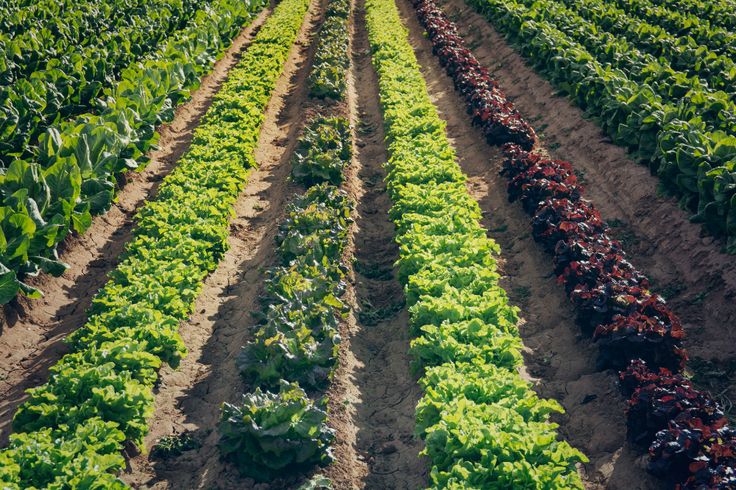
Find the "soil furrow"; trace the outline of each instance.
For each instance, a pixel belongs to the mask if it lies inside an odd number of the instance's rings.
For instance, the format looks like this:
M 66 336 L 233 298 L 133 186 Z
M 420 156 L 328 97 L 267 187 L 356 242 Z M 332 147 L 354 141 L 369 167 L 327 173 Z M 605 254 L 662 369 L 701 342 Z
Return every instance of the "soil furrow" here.
M 252 335 L 253 313 L 259 310 L 259 299 L 263 290 L 265 269 L 275 262 L 275 236 L 286 205 L 298 188 L 288 180 L 290 169 L 289 160 L 296 142 L 296 136 L 307 116 L 306 80 L 314 52 L 313 39 L 321 19 L 323 2 L 314 1 L 295 43 L 268 106 L 255 155 L 259 168 L 252 172 L 245 190 L 235 205 L 236 216 L 231 225 L 230 248 L 217 269 L 206 281 L 191 319 L 179 328 L 189 353 L 177 370 L 164 368 L 161 373 L 161 382 L 156 395 L 156 409 L 145 444 L 150 448 L 161 437 L 189 432 L 202 446 L 171 460 L 159 460 L 148 455 L 130 457 L 130 468 L 122 478 L 134 487 L 179 489 L 252 488 L 257 484 L 251 479 L 241 479 L 233 466 L 222 463 L 217 445 L 220 436 L 216 429 L 220 414 L 220 405 L 224 402 L 238 402 L 245 388 L 236 366 L 236 360 L 241 348 Z M 291 486 L 290 481 L 276 481 L 265 488 L 283 488 Z
M 580 334 L 572 307 L 567 300 L 563 289 L 556 284 L 550 257 L 533 241 L 528 217 L 518 203 L 510 204 L 507 199 L 505 179 L 498 175 L 502 161 L 501 151 L 487 145 L 481 132 L 472 125 L 465 111 L 465 102 L 454 90 L 452 81 L 432 53 L 431 43 L 426 39 L 409 0 L 398 0 L 402 18 L 409 29 L 411 39 L 432 99 L 446 123 L 448 135 L 457 152 L 460 165 L 468 177 L 468 189 L 483 210 L 483 225 L 502 248 L 500 265 L 503 276 L 502 285 L 509 294 L 511 301 L 521 309 L 520 332 L 526 348 L 525 355 L 526 375 L 541 396 L 558 400 L 566 410 L 565 414 L 556 418 L 561 436 L 586 454 L 592 462 L 581 469 L 587 487 L 594 489 L 660 489 L 659 483 L 647 475 L 639 459 L 640 453 L 626 443 L 625 401 L 616 388 L 614 372 L 599 372 L 596 368 L 597 347 Z
M 349 270 L 349 280 L 344 299 L 350 307 L 347 320 L 341 324 L 341 341 L 337 364 L 327 392 L 329 424 L 335 431 L 335 439 L 333 446 L 334 462 L 321 472 L 332 481 L 335 488 L 349 490 L 361 488 L 368 472 L 368 466 L 363 454 L 358 454 L 357 443 L 359 428 L 355 423 L 357 405 L 360 401 L 361 394 L 355 382 L 355 376 L 360 364 L 352 348 L 353 337 L 359 330 L 357 319 L 357 304 L 354 267 L 356 223 L 354 221 L 349 236 L 349 242 L 345 255 L 345 264 Z M 349 46 L 351 60 L 350 67 L 347 73 L 346 114 L 351 125 L 353 154 L 350 164 L 344 173 L 345 181 L 343 187 L 355 204 L 362 202 L 365 191 L 363 184 L 358 175 L 363 149 L 357 144 L 363 144 L 356 133 L 362 119 L 358 115 L 360 109 L 356 61 L 358 56 L 355 36 L 357 31 L 356 24 L 355 0 L 351 4 L 351 11 L 349 23 Z
M 29 282 L 44 291 L 45 295 L 41 300 L 19 299 L 5 306 L 0 317 L 0 352 L 4 353 L 0 360 L 0 445 L 7 444 L 12 417 L 17 407 L 25 398 L 25 391 L 44 382 L 48 374 L 48 368 L 55 364 L 67 350 L 61 339 L 84 323 L 87 309 L 94 296 L 107 280 L 107 275 L 117 264 L 118 258 L 131 237 L 134 223 L 133 218 L 139 207 L 154 197 L 162 180 L 175 166 L 178 159 L 189 147 L 195 129 L 227 75 L 272 9 L 267 8 L 237 36 L 230 47 L 217 62 L 188 102 L 179 107 L 172 122 L 159 128 L 160 138 L 157 149 L 149 154 L 151 160 L 144 170 L 127 174 L 115 204 L 106 214 L 94 218 L 92 225 L 84 235 L 71 237 L 62 244 L 61 259 L 71 266 L 62 277 L 56 278 L 43 274 Z
M 353 406 L 353 422 L 357 428 L 356 443 L 361 465 L 367 462 L 368 473 L 357 488 L 409 490 L 427 486 L 427 464 L 419 455 L 424 443 L 414 435 L 414 411 L 421 394 L 414 375 L 410 372 L 408 352 L 409 346 L 408 315 L 403 300 L 403 290 L 395 275 L 391 265 L 398 257 L 398 248 L 394 241 L 395 229 L 387 215 L 391 205 L 383 182 L 386 175 L 383 165 L 387 159 L 382 117 L 379 105 L 377 77 L 372 66 L 365 22 L 365 9 L 363 0 L 357 0 L 354 5 L 354 23 L 352 43 L 353 65 L 353 85 L 357 88 L 353 105 L 353 123 L 355 131 L 354 188 L 358 202 L 356 216 L 354 284 L 357 325 L 350 341 L 350 375 L 357 390 L 353 392 L 357 400 L 347 399 Z M 356 483 L 341 480 L 336 475 L 335 488 L 356 488 Z
M 488 68 L 525 118 L 532 122 L 552 157 L 571 161 L 586 187 L 586 196 L 593 202 L 612 227 L 611 234 L 622 241 L 631 261 L 651 278 L 654 289 L 665 297 L 682 320 L 688 337 L 685 344 L 694 362 L 690 363 L 700 387 L 709 389 L 734 416 L 731 400 L 736 398 L 736 317 L 736 259 L 719 251 L 724 243 L 704 234 L 700 225 L 689 222 L 690 212 L 679 209 L 676 199 L 657 193 L 659 181 L 648 169 L 629 158 L 624 149 L 613 144 L 600 128 L 568 99 L 559 95 L 554 87 L 535 72 L 489 23 L 462 0 L 444 0 L 443 9 L 458 25 L 459 31 L 480 61 Z

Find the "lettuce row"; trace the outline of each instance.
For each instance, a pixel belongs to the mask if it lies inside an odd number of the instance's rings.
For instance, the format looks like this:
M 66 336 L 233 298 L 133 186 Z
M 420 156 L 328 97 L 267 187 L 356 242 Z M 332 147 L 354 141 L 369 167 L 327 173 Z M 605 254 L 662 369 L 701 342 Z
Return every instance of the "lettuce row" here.
M 310 188 L 289 204 L 276 238 L 276 255 L 279 262 L 268 271 L 259 325 L 252 340 L 243 347 L 237 361 L 238 368 L 249 387 L 256 391 L 244 394 L 238 404 L 223 403 L 219 428 L 221 436 L 219 446 L 223 457 L 234 463 L 241 473 L 260 481 L 267 481 L 280 475 L 307 471 L 316 465 L 324 466 L 333 460 L 331 446 L 335 432 L 327 424 L 326 399 L 315 400 L 323 394 L 336 364 L 340 340 L 339 327 L 349 308 L 342 298 L 347 287 L 343 260 L 348 242 L 353 204 L 345 192 L 338 189 L 352 155 L 350 124 L 344 117 L 326 117 L 325 107 L 319 107 L 300 137 L 292 159 L 292 178 Z M 329 4 L 317 48 L 318 54 L 335 39 L 324 34 L 325 26 L 333 26 L 337 18 L 346 33 L 350 4 L 345 0 L 332 0 Z M 349 63 L 337 66 L 343 80 Z M 345 98 L 343 84 L 335 98 Z M 321 70 L 321 64 L 315 63 L 312 74 Z
M 244 346 L 238 358 L 238 368 L 253 393 L 245 393 L 238 404 L 223 403 L 220 427 L 220 450 L 223 456 L 237 466 L 241 473 L 263 482 L 279 475 L 307 471 L 315 465 L 324 466 L 333 460 L 331 445 L 335 432 L 327 424 L 326 399 L 311 401 L 324 392 L 336 364 L 340 340 L 339 327 L 348 310 L 348 305 L 341 299 L 347 287 L 343 259 L 348 242 L 353 204 L 346 194 L 337 188 L 344 180 L 344 171 L 352 157 L 350 125 L 343 117 L 325 117 L 326 110 L 322 106 L 304 129 L 292 159 L 294 179 L 310 188 L 289 205 L 276 237 L 276 255 L 279 263 L 269 270 L 260 322 L 253 339 Z M 328 5 L 325 25 L 332 25 L 335 18 L 339 18 L 346 32 L 350 4 L 345 0 L 334 0 Z M 317 53 L 334 40 L 328 36 L 320 36 Z M 344 99 L 344 84 L 337 95 Z
M 720 55 L 686 38 L 670 34 L 664 29 L 630 15 L 610 3 L 599 0 L 560 0 L 575 10 L 583 17 L 595 23 L 601 29 L 626 39 L 641 50 L 666 59 L 674 68 L 700 77 L 714 88 L 728 91 L 733 94 L 736 78 L 735 63 L 731 57 L 734 53 Z
M 274 387 L 283 379 L 297 382 L 302 386 L 313 390 L 325 388 L 335 362 L 340 339 L 338 330 L 340 320 L 347 307 L 340 298 L 345 288 L 344 271 L 341 262 L 347 244 L 352 206 L 348 197 L 334 186 L 325 183 L 314 186 L 287 207 L 286 217 L 280 226 L 276 240 L 278 257 L 281 263 L 271 270 L 264 305 L 263 322 L 251 341 L 243 349 L 238 359 L 238 366 L 245 379 L 253 386 Z
M 656 171 L 664 186 L 681 196 L 681 204 L 697 212 L 691 220 L 703 223 L 710 233 L 727 237 L 727 251 L 736 254 L 736 196 L 735 190 L 736 137 L 723 131 L 712 131 L 702 118 L 692 113 L 692 108 L 676 106 L 664 103 L 651 87 L 634 82 L 621 71 L 600 63 L 581 45 L 573 41 L 553 24 L 539 19 L 539 13 L 525 6 L 524 1 L 508 0 L 467 0 L 467 3 L 489 18 L 494 25 L 509 36 L 523 55 L 532 60 L 553 83 L 572 96 L 573 100 L 595 118 L 616 143 L 633 151 Z M 715 103 L 711 108 L 717 111 L 719 104 Z
M 150 59 L 126 68 L 117 86 L 106 89 L 99 113 L 91 113 L 48 130 L 40 139 L 38 161 L 14 160 L 0 178 L 0 304 L 8 303 L 19 292 L 37 298 L 41 292 L 23 283 L 24 278 L 42 270 L 55 275 L 61 275 L 67 266 L 58 261 L 56 247 L 72 230 L 82 234 L 90 225 L 92 215 L 106 211 L 113 201 L 116 179 L 122 173 L 138 166 L 145 161 L 144 155 L 157 141 L 156 126 L 173 118 L 175 107 L 198 86 L 200 78 L 221 51 L 263 5 L 263 0 L 214 0 L 211 6 L 199 12 L 188 28 L 176 34 Z
M 330 3 L 325 21 L 320 31 L 320 41 L 315 54 L 314 66 L 308 80 L 309 93 L 313 97 L 322 99 L 329 98 L 335 100 L 344 99 L 346 87 L 346 73 L 350 62 L 349 53 L 349 30 L 348 26 L 349 2 L 345 0 L 338 0 Z
M 522 363 L 516 309 L 508 304 L 506 293 L 500 286 L 495 257 L 500 251 L 498 245 L 487 237 L 479 224 L 480 209 L 464 187 L 465 180 L 445 133 L 445 128 L 429 98 L 417 61 L 392 0 L 367 0 L 367 22 L 374 65 L 379 75 L 379 89 L 389 147 L 387 187 L 394 204 L 389 214 L 397 228 L 397 240 L 400 246 L 399 277 L 405 283 L 412 335 L 417 337 L 410 348 L 418 366 L 426 369 L 420 382 L 425 393 L 417 408 L 417 431 L 426 441 L 425 455 L 430 456 L 432 488 L 583 488 L 574 463 L 587 460 L 584 455 L 557 438 L 556 425 L 548 421 L 549 414 L 563 411 L 557 402 L 540 399 L 518 373 Z
M 736 13 L 733 8 L 733 4 L 729 2 L 702 0 L 655 0 L 671 9 L 687 12 L 709 22 L 715 26 L 720 26 L 732 30 L 736 30 Z
M 71 40 L 84 44 L 83 40 L 92 32 L 106 30 L 129 23 L 132 18 L 140 12 L 140 8 L 144 2 L 140 0 L 121 0 L 100 2 L 92 0 L 42 0 L 38 1 L 26 0 L 5 0 L 0 3 L 0 31 L 14 38 L 28 32 L 32 32 L 37 42 L 48 41 L 52 32 L 57 39 Z
M 224 457 L 234 463 L 242 473 L 259 481 L 266 481 L 286 472 L 306 471 L 315 465 L 323 466 L 334 460 L 330 446 L 334 438 L 334 430 L 327 425 L 326 399 L 312 402 L 305 389 L 314 397 L 323 392 L 335 366 L 340 339 L 339 326 L 348 308 L 341 298 L 345 290 L 345 271 L 342 260 L 348 240 L 352 204 L 345 193 L 327 182 L 314 186 L 288 206 L 286 218 L 280 227 L 277 239 L 277 255 L 281 263 L 270 270 L 263 305 L 262 323 L 249 343 L 244 346 L 237 360 L 238 367 L 249 386 L 255 387 L 255 393 L 246 393 L 238 404 L 224 403 L 222 408 L 220 450 Z
M 195 134 L 191 148 L 161 186 L 157 200 L 147 203 L 138 215 L 138 227 L 118 267 L 93 301 L 87 324 L 68 337 L 73 351 L 52 368 L 48 383 L 29 391 L 29 399 L 18 409 L 13 422 L 14 431 L 8 448 L 0 452 L 0 481 L 4 488 L 125 488 L 112 474 L 124 467 L 124 460 L 119 452 L 125 440 L 141 447 L 153 409 L 153 387 L 162 361 L 175 367 L 187 350 L 177 332 L 179 322 L 189 317 L 205 276 L 215 269 L 226 249 L 233 204 L 246 183 L 250 169 L 256 165 L 253 154 L 264 117 L 264 111 L 307 10 L 308 0 L 284 0 L 275 10 L 220 90 Z

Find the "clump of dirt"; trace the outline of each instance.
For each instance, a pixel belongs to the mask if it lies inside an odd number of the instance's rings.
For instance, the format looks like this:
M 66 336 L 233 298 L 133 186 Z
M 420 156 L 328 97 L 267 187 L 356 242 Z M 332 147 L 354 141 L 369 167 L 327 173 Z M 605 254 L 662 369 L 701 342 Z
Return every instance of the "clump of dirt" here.
M 160 138 L 157 149 L 149 154 L 151 160 L 144 170 L 127 174 L 112 209 L 104 215 L 95 217 L 89 230 L 81 236 L 72 236 L 62 244 L 61 257 L 71 268 L 61 277 L 57 278 L 42 274 L 29 282 L 44 291 L 44 299 L 38 300 L 20 299 L 4 307 L 0 319 L 0 352 L 5 353 L 0 358 L 0 445 L 6 445 L 11 431 L 10 424 L 17 407 L 25 398 L 25 390 L 42 384 L 47 378 L 48 370 L 68 351 L 61 340 L 68 334 L 83 325 L 86 320 L 86 311 L 94 296 L 107 280 L 107 273 L 117 265 L 118 258 L 131 238 L 133 217 L 140 206 L 155 196 L 160 182 L 174 167 L 178 159 L 189 147 L 194 131 L 230 69 L 268 14 L 267 8 L 235 38 L 231 46 L 217 62 L 188 102 L 178 107 L 173 120 L 159 129 Z

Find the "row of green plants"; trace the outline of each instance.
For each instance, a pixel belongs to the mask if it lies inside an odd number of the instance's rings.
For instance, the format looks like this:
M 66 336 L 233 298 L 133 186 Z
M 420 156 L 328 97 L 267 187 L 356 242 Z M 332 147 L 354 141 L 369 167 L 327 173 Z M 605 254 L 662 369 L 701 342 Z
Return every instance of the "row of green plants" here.
M 557 438 L 557 425 L 549 421 L 549 415 L 563 411 L 556 401 L 540 399 L 518 372 L 522 365 L 517 309 L 509 305 L 505 291 L 500 286 L 496 257 L 501 250 L 479 225 L 481 211 L 465 187 L 465 179 L 446 135 L 445 126 L 431 102 L 416 59 L 393 0 L 367 0 L 367 23 L 374 64 L 377 71 L 389 153 L 387 189 L 394 204 L 389 215 L 396 225 L 400 254 L 398 263 L 399 279 L 404 282 L 412 335 L 411 352 L 422 375 L 420 382 L 424 392 L 416 410 L 417 432 L 426 441 L 424 453 L 431 461 L 431 487 L 439 489 L 537 488 L 558 489 L 584 488 L 574 465 L 587 459 L 583 454 Z
M 617 144 L 624 146 L 656 172 L 664 187 L 681 198 L 681 204 L 696 213 L 692 219 L 703 224 L 713 234 L 727 237 L 726 248 L 729 253 L 736 253 L 736 195 L 733 185 L 736 181 L 736 137 L 722 131 L 711 131 L 701 117 L 692 115 L 692 108 L 665 104 L 649 85 L 633 82 L 621 71 L 600 63 L 581 45 L 573 41 L 553 24 L 538 19 L 539 13 L 514 0 L 468 0 L 468 2 L 510 38 L 524 56 L 533 61 L 538 69 L 596 120 Z
M 678 36 L 690 36 L 696 43 L 707 46 L 718 54 L 724 54 L 733 56 L 736 52 L 736 34 L 722 27 L 712 24 L 708 21 L 688 12 L 684 12 L 679 9 L 671 9 L 663 5 L 658 5 L 651 0 L 615 0 L 615 4 L 620 8 L 645 20 L 649 23 L 657 25 Z
M 732 3 L 724 1 L 696 0 L 653 0 L 658 4 L 664 5 L 673 10 L 685 11 L 711 23 L 712 25 L 724 27 L 732 31 L 736 30 L 736 12 Z
M 313 97 L 324 99 L 342 100 L 346 91 L 346 75 L 349 64 L 349 32 L 348 27 L 349 3 L 344 1 L 330 2 L 323 26 L 320 31 L 320 40 L 315 54 L 314 65 L 308 79 L 309 94 Z
M 333 460 L 330 445 L 334 438 L 334 432 L 327 424 L 326 399 L 321 397 L 335 367 L 340 340 L 339 325 L 349 309 L 342 298 L 346 286 L 345 268 L 342 262 L 348 240 L 352 204 L 346 195 L 333 185 L 325 183 L 313 186 L 288 206 L 286 218 L 279 228 L 277 253 L 280 263 L 269 271 L 261 323 L 254 335 L 254 339 L 244 346 L 236 363 L 246 383 L 256 391 L 244 395 L 239 404 L 223 403 L 220 427 L 221 438 L 220 449 L 224 457 L 234 463 L 242 474 L 263 481 L 327 464 Z
M 175 32 L 185 27 L 210 2 L 195 2 L 191 0 L 158 0 L 147 3 L 142 12 L 132 17 L 129 24 L 116 29 L 92 33 L 96 42 L 82 47 L 73 42 L 67 44 L 52 34 L 48 42 L 59 48 L 44 46 L 35 33 L 29 32 L 30 41 L 22 37 L 11 39 L 0 39 L 0 43 L 5 44 L 5 58 L 0 64 L 4 70 L 0 75 L 0 80 L 7 81 L 0 88 L 0 162 L 5 168 L 14 158 L 30 157 L 37 153 L 36 143 L 39 137 L 48 127 L 85 112 L 97 110 L 96 99 L 104 94 L 104 89 L 113 85 L 123 69 L 154 51 Z
M 255 166 L 254 151 L 264 118 L 263 114 L 307 10 L 309 0 L 284 0 L 274 11 L 214 99 L 201 125 L 196 129 L 192 145 L 171 174 L 165 178 L 156 200 L 145 204 L 137 218 L 137 226 L 118 267 L 110 274 L 110 279 L 93 301 L 86 324 L 67 338 L 71 351 L 51 368 L 48 383 L 28 391 L 28 397 L 15 414 L 9 447 L 0 453 L 0 478 L 3 488 L 125 488 L 113 474 L 124 467 L 125 460 L 119 453 L 125 441 L 142 448 L 154 400 L 153 390 L 159 366 L 165 362 L 176 368 L 186 349 L 177 331 L 179 323 L 189 317 L 205 277 L 214 269 L 226 250 L 233 204 L 246 183 L 250 170 Z
M 125 17 L 127 13 L 119 9 L 119 5 L 114 2 L 93 2 L 89 0 L 83 0 L 78 2 L 41 0 L 37 2 L 24 3 L 12 1 L 0 2 L 0 33 L 11 38 L 22 36 L 30 32 L 35 33 L 37 37 L 48 37 L 46 33 L 57 35 L 61 38 L 73 38 L 82 43 L 86 44 L 85 40 L 95 25 L 102 31 L 109 26 L 118 24 L 118 16 Z M 142 5 L 141 0 L 126 0 L 118 3 L 132 9 L 131 15 L 138 12 L 138 8 Z M 74 25 L 65 25 L 69 21 Z
M 327 402 L 324 393 L 336 365 L 340 340 L 339 327 L 350 310 L 343 298 L 347 283 L 345 258 L 349 237 L 353 204 L 345 192 L 338 189 L 345 177 L 344 171 L 351 160 L 351 134 L 348 122 L 343 116 L 326 117 L 327 108 L 321 105 L 303 130 L 292 158 L 292 179 L 309 189 L 288 205 L 276 237 L 277 263 L 268 270 L 261 312 L 255 317 L 260 321 L 252 339 L 242 349 L 236 363 L 249 389 L 238 404 L 223 403 L 220 426 L 220 449 L 223 457 L 232 462 L 242 474 L 260 481 L 306 472 L 315 466 L 325 466 L 333 460 L 331 446 L 335 431 L 327 425 Z M 325 21 L 320 31 L 317 53 L 335 39 L 322 34 L 337 16 L 346 31 L 350 5 L 349 0 L 332 0 L 328 6 Z M 334 98 L 345 99 L 344 86 Z M 343 72 L 348 68 L 347 64 L 338 66 Z M 313 70 L 318 71 L 321 65 L 315 64 Z
M 125 70 L 116 86 L 105 90 L 99 113 L 87 114 L 49 129 L 39 139 L 37 158 L 30 160 L 14 160 L 0 177 L 0 304 L 9 303 L 19 292 L 33 298 L 41 296 L 41 292 L 25 283 L 24 279 L 44 271 L 57 276 L 67 268 L 58 258 L 57 247 L 70 232 L 84 233 L 91 224 L 92 216 L 107 211 L 113 202 L 118 177 L 128 171 L 142 167 L 147 162 L 146 153 L 158 140 L 157 126 L 173 119 L 176 106 L 189 97 L 190 92 L 198 87 L 200 79 L 243 26 L 251 21 L 264 4 L 264 0 L 214 0 L 210 6 L 199 12 L 189 25 L 161 48 L 156 55 Z
M 3 52 L 3 69 L 0 76 L 0 85 L 10 84 L 48 66 L 51 61 L 93 46 L 103 46 L 106 42 L 115 41 L 119 42 L 122 33 L 131 27 L 146 21 L 145 17 L 150 13 L 154 14 L 162 8 L 168 9 L 174 17 L 173 21 L 183 26 L 201 6 L 193 0 L 157 0 L 147 3 L 140 0 L 106 0 L 102 2 L 94 2 L 84 1 L 54 14 L 53 10 L 59 10 L 59 4 L 39 3 L 10 14 L 10 19 L 3 19 L 6 25 L 16 21 L 10 29 L 0 31 L 0 39 L 6 48 Z M 25 30 L 22 25 L 24 20 L 29 22 Z M 139 52 L 146 48 L 142 45 Z
M 699 77 L 713 88 L 726 91 L 733 95 L 736 84 L 736 63 L 729 55 L 720 55 L 686 37 L 673 36 L 664 29 L 630 15 L 606 0 L 560 0 L 584 17 L 594 22 L 601 29 L 626 39 L 639 48 L 656 56 L 665 58 L 674 68 Z
M 726 92 L 712 90 L 706 82 L 702 82 L 699 78 L 673 69 L 665 59 L 641 51 L 624 39 L 605 31 L 556 0 L 524 0 L 524 4 L 534 12 L 536 21 L 546 21 L 589 51 L 603 65 L 622 70 L 628 79 L 637 83 L 649 85 L 664 104 L 668 106 L 666 110 L 677 114 L 679 118 L 687 120 L 698 116 L 706 123 L 710 131 L 722 130 L 732 135 L 736 133 L 736 104 Z

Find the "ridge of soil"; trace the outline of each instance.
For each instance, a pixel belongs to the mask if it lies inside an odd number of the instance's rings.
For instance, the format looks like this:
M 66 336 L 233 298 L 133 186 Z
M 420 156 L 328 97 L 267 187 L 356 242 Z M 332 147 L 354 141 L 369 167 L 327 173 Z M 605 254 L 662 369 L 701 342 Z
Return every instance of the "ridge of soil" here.
M 173 120 L 156 130 L 160 135 L 157 149 L 149 152 L 150 162 L 142 171 L 126 174 L 113 206 L 106 214 L 94 217 L 91 227 L 83 234 L 69 237 L 61 246 L 61 259 L 71 266 L 61 278 L 42 274 L 28 282 L 44 291 L 44 298 L 37 300 L 20 298 L 5 306 L 0 313 L 0 390 L 0 445 L 6 445 L 11 431 L 12 417 L 18 405 L 26 398 L 25 390 L 42 384 L 48 377 L 48 371 L 67 351 L 62 339 L 86 321 L 86 311 L 96 293 L 107 281 L 107 274 L 116 266 L 120 255 L 132 237 L 135 213 L 148 200 L 154 198 L 162 180 L 175 166 L 178 160 L 189 148 L 195 130 L 227 75 L 271 11 L 269 6 L 243 29 L 201 82 L 200 87 L 191 93 L 191 99 L 177 108 Z
M 351 118 L 354 134 L 354 155 L 346 187 L 357 203 L 353 241 L 354 265 L 352 272 L 353 285 L 351 301 L 355 315 L 348 324 L 350 331 L 346 350 L 342 349 L 340 363 L 333 382 L 341 396 L 331 400 L 331 415 L 347 411 L 351 419 L 342 441 L 340 425 L 336 445 L 337 461 L 325 471 L 336 489 L 412 490 L 426 486 L 428 471 L 426 461 L 418 456 L 424 445 L 414 434 L 415 422 L 414 413 L 421 391 L 410 369 L 408 352 L 409 346 L 408 315 L 402 286 L 396 278 L 393 264 L 398 259 L 398 245 L 394 242 L 395 228 L 387 215 L 391 205 L 384 182 L 386 174 L 383 165 L 387 159 L 382 115 L 379 104 L 377 76 L 372 66 L 365 22 L 365 1 L 354 0 L 351 49 L 352 59 L 350 82 Z M 348 451 L 341 449 L 348 444 L 354 446 Z
M 259 166 L 251 174 L 244 191 L 236 203 L 228 250 L 216 271 L 207 278 L 191 319 L 180 326 L 180 333 L 190 352 L 177 369 L 163 368 L 156 396 L 155 411 L 145 443 L 150 449 L 160 437 L 188 432 L 201 444 L 199 448 L 168 460 L 155 459 L 146 454 L 130 455 L 128 469 L 121 478 L 135 488 L 172 489 L 288 488 L 294 485 L 293 479 L 276 480 L 270 484 L 258 484 L 252 479 L 240 477 L 236 468 L 220 459 L 216 426 L 220 417 L 220 405 L 224 402 L 236 403 L 246 390 L 235 362 L 241 348 L 252 336 L 253 313 L 260 309 L 259 299 L 263 291 L 265 269 L 275 263 L 275 237 L 287 203 L 298 188 L 289 179 L 291 155 L 296 143 L 296 136 L 308 114 L 306 79 L 314 53 L 312 40 L 321 22 L 324 2 L 317 0 L 311 5 L 267 107 L 255 154 Z
M 409 0 L 397 0 L 403 21 L 407 27 L 431 97 L 447 127 L 447 134 L 456 151 L 461 168 L 468 177 L 467 188 L 478 202 L 483 212 L 482 224 L 502 248 L 498 263 L 503 277 L 501 285 L 509 294 L 512 303 L 520 307 L 520 333 L 525 346 L 525 371 L 521 374 L 529 379 L 541 397 L 557 399 L 567 412 L 552 419 L 559 424 L 559 436 L 589 456 L 591 462 L 579 468 L 587 489 L 661 489 L 663 484 L 647 474 L 644 468 L 641 453 L 627 444 L 624 412 L 626 404 L 617 387 L 615 373 L 598 371 L 596 367 L 597 347 L 581 335 L 575 320 L 575 314 L 562 289 L 556 283 L 550 258 L 532 238 L 529 218 L 518 203 L 508 203 L 505 179 L 498 174 L 503 158 L 499 149 L 488 145 L 480 131 L 472 125 L 465 111 L 465 101 L 455 92 L 452 81 L 433 54 L 431 45 L 417 19 L 415 11 Z
M 676 199 L 659 193 L 659 179 L 644 166 L 633 161 L 622 147 L 615 145 L 593 121 L 586 119 L 584 113 L 536 72 L 486 19 L 461 0 L 442 0 L 441 5 L 450 18 L 456 22 L 460 33 L 481 63 L 488 68 L 517 108 L 534 126 L 551 157 L 571 161 L 586 188 L 586 197 L 594 203 L 611 227 L 611 234 L 622 242 L 631 262 L 648 275 L 655 291 L 663 295 L 681 319 L 687 335 L 685 345 L 692 359 L 689 365 L 699 386 L 710 391 L 721 403 L 733 419 L 736 414 L 731 400 L 736 400 L 736 305 L 736 258 L 721 251 L 723 241 L 706 235 L 700 225 L 689 222 L 691 212 L 680 209 Z

